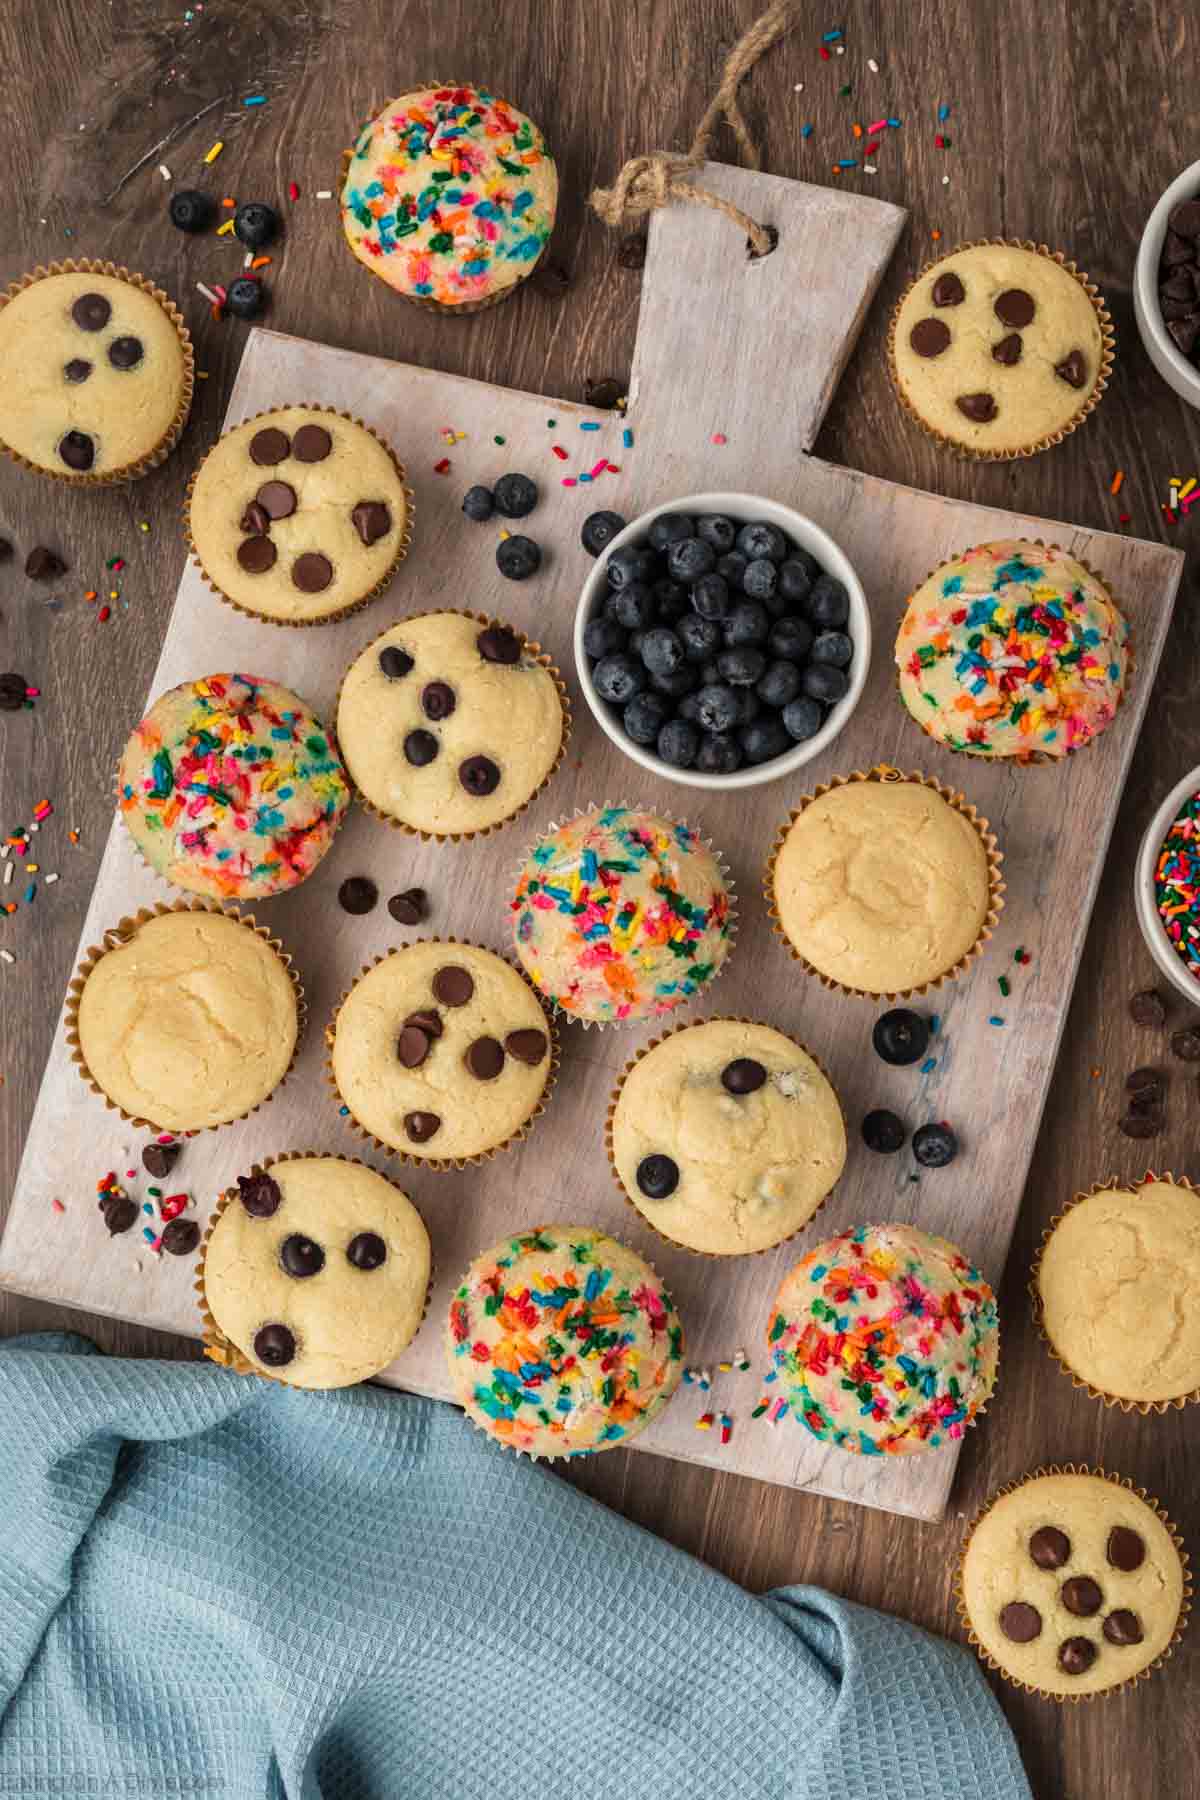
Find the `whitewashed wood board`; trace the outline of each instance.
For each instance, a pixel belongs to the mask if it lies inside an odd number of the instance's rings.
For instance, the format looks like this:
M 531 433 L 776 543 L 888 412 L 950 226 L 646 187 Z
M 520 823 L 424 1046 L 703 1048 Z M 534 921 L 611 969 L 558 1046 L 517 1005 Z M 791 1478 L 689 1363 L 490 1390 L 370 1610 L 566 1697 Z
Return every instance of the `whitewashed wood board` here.
M 902 219 L 894 208 L 766 177 L 709 168 L 709 181 L 782 228 L 779 250 L 759 264 L 744 263 L 726 220 L 692 208 L 656 215 L 651 235 L 625 450 L 622 418 L 260 331 L 250 336 L 226 422 L 302 397 L 334 404 L 366 419 L 399 447 L 417 494 L 414 551 L 387 594 L 357 618 L 320 630 L 284 631 L 233 613 L 210 594 L 192 567 L 184 573 L 152 691 L 229 666 L 283 680 L 328 715 L 344 666 L 365 642 L 403 611 L 448 604 L 495 612 L 541 640 L 559 660 L 573 692 L 576 730 L 560 776 L 521 821 L 473 845 L 423 845 L 354 811 L 324 865 L 302 888 L 257 909 L 293 950 L 306 982 L 313 1027 L 288 1085 L 252 1119 L 190 1141 L 174 1173 L 204 1217 L 215 1194 L 261 1155 L 295 1149 L 363 1152 L 323 1079 L 323 1029 L 337 996 L 370 957 L 410 937 L 385 912 L 349 919 L 336 905 L 336 887 L 350 873 L 370 874 L 385 895 L 415 884 L 431 893 L 431 930 L 503 947 L 515 862 L 535 831 L 580 805 L 632 798 L 697 822 L 729 858 L 740 890 L 741 925 L 735 953 L 704 1011 L 755 1014 L 797 1035 L 832 1073 L 850 1123 L 851 1155 L 840 1186 L 805 1237 L 766 1255 L 719 1264 L 661 1244 L 615 1190 L 601 1144 L 606 1102 L 622 1066 L 654 1028 L 563 1033 L 563 1070 L 546 1115 L 525 1143 L 478 1170 L 443 1175 L 391 1165 L 421 1208 L 432 1234 L 439 1281 L 427 1325 L 385 1378 L 419 1393 L 448 1396 L 439 1325 L 453 1282 L 474 1253 L 512 1230 L 553 1218 L 601 1223 L 645 1251 L 671 1284 L 688 1330 L 688 1362 L 712 1365 L 745 1346 L 754 1370 L 720 1376 L 710 1395 L 686 1387 L 638 1447 L 931 1520 L 943 1513 L 957 1460 L 955 1447 L 887 1465 L 824 1448 L 793 1420 L 753 1422 L 771 1296 L 800 1248 L 855 1221 L 907 1218 L 952 1237 L 998 1282 L 1008 1248 L 1109 833 L 1169 622 L 1183 557 L 1160 546 L 949 501 L 833 467 L 805 455 Z M 876 624 L 876 660 L 857 715 L 829 753 L 796 778 L 717 800 L 645 775 L 610 746 L 585 710 L 569 663 L 573 607 L 590 564 L 577 539 L 582 517 L 601 504 L 629 516 L 670 496 L 716 486 L 758 492 L 807 511 L 843 545 L 864 581 Z M 830 775 L 883 761 L 958 784 L 992 821 L 1005 851 L 1008 902 L 993 949 L 928 1004 L 942 1018 L 933 1073 L 887 1069 L 869 1050 L 870 1027 L 881 1006 L 831 996 L 792 963 L 770 930 L 759 885 L 773 833 L 799 795 Z M 1138 676 L 1130 699 L 1103 741 L 1060 768 L 1011 771 L 952 757 L 925 740 L 896 703 L 889 651 L 898 609 L 909 587 L 951 551 L 1009 533 L 1056 539 L 1103 572 L 1130 612 L 1138 642 Z M 108 1241 L 94 1205 L 95 1178 L 136 1165 L 143 1139 L 83 1088 L 68 1060 L 59 1021 L 0 1252 L 0 1286 L 181 1333 L 196 1333 L 191 1260 L 155 1259 L 132 1235 Z M 467 525 L 458 509 L 466 486 L 520 468 L 543 483 L 543 500 L 527 524 L 547 552 L 540 576 L 508 584 L 495 571 L 496 528 Z M 891 1105 L 911 1123 L 950 1118 L 964 1143 L 957 1163 L 913 1182 L 911 1156 L 873 1157 L 860 1143 L 857 1122 L 874 1105 Z M 115 820 L 82 935 L 86 947 L 122 914 L 172 894 L 145 871 Z M 558 482 L 607 455 L 621 471 L 567 491 Z M 694 1427 L 706 1407 L 734 1415 L 732 1443 Z M 813 293 L 814 270 L 841 268 L 837 292 Z M 1011 963 L 1018 944 L 1034 953 L 1026 970 Z M 451 449 L 440 437 L 445 427 L 469 434 Z M 1000 1000 L 998 973 L 1012 975 L 1012 997 Z

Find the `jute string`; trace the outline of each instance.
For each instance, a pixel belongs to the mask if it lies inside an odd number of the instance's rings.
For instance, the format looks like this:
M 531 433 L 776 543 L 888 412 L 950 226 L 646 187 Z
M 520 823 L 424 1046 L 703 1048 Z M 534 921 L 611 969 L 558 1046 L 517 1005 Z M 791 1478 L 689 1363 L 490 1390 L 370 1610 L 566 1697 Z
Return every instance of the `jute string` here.
M 756 254 L 763 255 L 773 247 L 773 233 L 729 201 L 703 189 L 687 178 L 690 172 L 706 161 L 710 141 L 722 118 L 727 120 L 750 168 L 759 169 L 762 162 L 737 101 L 739 84 L 767 50 L 797 23 L 797 0 L 776 0 L 736 43 L 727 60 L 720 85 L 701 120 L 687 155 L 658 151 L 628 160 L 619 171 L 611 187 L 594 189 L 589 199 L 593 209 L 608 226 L 617 227 L 678 200 L 699 204 L 726 215 L 742 229 Z

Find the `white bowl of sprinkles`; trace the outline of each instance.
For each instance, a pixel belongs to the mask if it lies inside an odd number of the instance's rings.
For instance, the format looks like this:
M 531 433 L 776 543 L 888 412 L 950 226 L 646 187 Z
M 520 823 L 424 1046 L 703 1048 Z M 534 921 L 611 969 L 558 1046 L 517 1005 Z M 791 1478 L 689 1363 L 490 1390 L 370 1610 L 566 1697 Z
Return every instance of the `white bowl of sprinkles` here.
M 1160 972 L 1189 1003 L 1200 1008 L 1200 766 L 1189 771 L 1171 790 L 1153 816 L 1143 838 L 1137 860 L 1135 878 L 1135 906 L 1141 934 Z M 1191 881 L 1172 880 L 1165 872 L 1160 895 L 1159 870 L 1167 840 L 1186 819 L 1194 873 Z M 1187 813 L 1188 802 L 1198 801 L 1193 813 Z M 1190 951 L 1175 947 L 1177 942 L 1191 946 Z M 1179 927 L 1178 941 L 1172 933 L 1172 926 Z

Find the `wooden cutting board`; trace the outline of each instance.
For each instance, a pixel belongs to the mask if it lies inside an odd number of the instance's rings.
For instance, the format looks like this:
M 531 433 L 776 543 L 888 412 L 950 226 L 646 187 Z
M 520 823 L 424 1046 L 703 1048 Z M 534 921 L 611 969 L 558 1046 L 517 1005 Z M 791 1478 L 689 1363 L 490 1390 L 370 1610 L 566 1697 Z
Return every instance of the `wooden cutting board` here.
M 172 1177 L 206 1218 L 213 1197 L 260 1156 L 298 1148 L 362 1153 L 323 1077 L 323 1031 L 335 1000 L 370 957 L 409 937 L 384 910 L 352 920 L 337 908 L 336 888 L 349 873 L 371 874 L 384 895 L 418 884 L 432 895 L 430 930 L 504 947 L 507 901 L 519 855 L 538 830 L 581 805 L 632 799 L 689 819 L 714 840 L 735 870 L 742 918 L 737 948 L 706 1010 L 757 1015 L 800 1037 L 831 1073 L 851 1126 L 846 1174 L 810 1234 L 770 1254 L 718 1263 L 663 1246 L 615 1190 L 601 1144 L 606 1103 L 623 1064 L 653 1030 L 563 1031 L 563 1070 L 546 1115 L 523 1145 L 461 1175 L 396 1169 L 430 1226 L 439 1281 L 427 1325 L 384 1379 L 430 1396 L 448 1395 L 440 1328 L 450 1289 L 473 1254 L 513 1230 L 549 1219 L 601 1223 L 644 1250 L 668 1280 L 687 1326 L 689 1363 L 714 1368 L 713 1390 L 685 1387 L 638 1447 L 933 1520 L 945 1510 L 957 1448 L 881 1465 L 822 1446 L 792 1419 L 751 1421 L 761 1390 L 764 1330 L 774 1290 L 802 1247 L 855 1221 L 908 1219 L 953 1238 L 999 1282 L 1112 824 L 1169 623 L 1183 556 L 1160 546 L 938 498 L 825 464 L 807 453 L 904 219 L 900 210 L 868 199 L 710 165 L 704 181 L 780 231 L 774 254 L 749 262 L 728 220 L 691 206 L 654 215 L 627 419 L 258 330 L 251 335 L 226 416 L 229 425 L 269 406 L 307 400 L 344 408 L 384 432 L 407 463 L 417 500 L 414 548 L 391 588 L 367 613 L 321 630 L 289 631 L 254 622 L 217 602 L 191 566 L 185 571 L 151 692 L 231 666 L 285 682 L 328 715 L 343 669 L 361 647 L 404 610 L 450 605 L 495 612 L 543 641 L 572 686 L 576 729 L 561 774 L 520 822 L 473 845 L 422 845 L 354 811 L 324 865 L 302 888 L 256 909 L 293 951 L 305 980 L 312 1026 L 292 1079 L 254 1118 L 190 1141 Z M 875 664 L 856 715 L 829 753 L 794 778 L 715 800 L 641 773 L 594 726 L 572 677 L 571 632 L 576 599 L 591 562 L 579 545 L 579 523 L 596 506 L 634 514 L 669 497 L 715 487 L 756 492 L 804 510 L 836 538 L 858 569 L 874 612 Z M 803 974 L 772 935 L 761 894 L 761 871 L 777 827 L 800 795 L 831 775 L 882 762 L 924 771 L 962 788 L 991 821 L 1006 855 L 1007 907 L 990 951 L 929 1002 L 941 1019 L 930 1073 L 888 1069 L 869 1050 L 879 1005 L 833 996 Z M 924 738 L 896 702 L 890 650 L 899 609 L 909 588 L 949 553 L 1003 534 L 1061 542 L 1103 574 L 1133 620 L 1139 667 L 1130 698 L 1104 739 L 1062 767 L 1017 770 L 956 759 Z M 180 1333 L 197 1333 L 191 1262 L 153 1256 L 134 1233 L 109 1241 L 95 1207 L 95 1180 L 137 1166 L 144 1140 L 83 1087 L 68 1060 L 60 1022 L 35 1111 L 0 1256 L 0 1286 Z M 541 575 L 521 585 L 503 581 L 495 568 L 496 529 L 463 520 L 461 493 L 512 468 L 538 479 L 543 500 L 526 525 L 546 552 Z M 915 1124 L 949 1118 L 964 1144 L 954 1165 L 916 1180 L 910 1155 L 872 1156 L 857 1135 L 863 1112 L 883 1104 Z M 115 820 L 83 931 L 82 949 L 120 916 L 172 893 L 146 871 Z M 732 1415 L 732 1441 L 694 1426 L 708 1409 Z M 607 457 L 620 468 L 565 490 L 559 483 Z M 715 1372 L 744 1347 L 752 1370 Z

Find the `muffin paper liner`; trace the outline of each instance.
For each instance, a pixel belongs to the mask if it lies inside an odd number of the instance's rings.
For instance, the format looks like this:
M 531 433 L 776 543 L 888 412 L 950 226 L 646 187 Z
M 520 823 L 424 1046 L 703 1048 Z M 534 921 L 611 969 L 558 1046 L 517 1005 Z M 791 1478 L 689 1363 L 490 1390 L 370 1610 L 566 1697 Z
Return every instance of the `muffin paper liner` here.
M 282 1086 L 294 1068 L 303 1039 L 307 1018 L 307 1007 L 298 970 L 282 942 L 250 914 L 244 915 L 214 901 L 196 898 L 189 901 L 177 900 L 173 904 L 157 903 L 151 908 L 143 907 L 134 915 L 125 917 L 104 932 L 101 944 L 88 948 L 67 989 L 65 1027 L 71 1060 L 85 1083 L 102 1099 L 106 1107 L 134 1126 L 159 1131 L 171 1130 L 175 1136 L 193 1137 L 201 1131 L 214 1131 L 256 1113 Z M 180 1132 L 159 1122 L 130 1114 L 109 1097 L 87 1066 L 81 1047 L 78 1028 L 78 1016 L 82 993 L 93 970 L 108 951 L 131 940 L 138 928 L 156 918 L 173 913 L 217 913 L 255 934 L 274 951 L 288 973 L 293 989 L 297 1014 L 297 1031 L 291 1059 L 275 1088 L 252 1108 L 220 1123 Z
M 218 1195 L 213 1213 L 203 1235 L 195 1271 L 194 1287 L 203 1325 L 202 1340 L 207 1358 L 232 1372 L 273 1382 L 303 1391 L 318 1391 L 261 1367 L 252 1361 L 220 1330 L 208 1306 L 204 1277 L 207 1249 L 218 1219 L 229 1204 L 240 1196 L 236 1184 Z M 254 1163 L 248 1173 L 254 1175 L 264 1173 L 278 1163 L 305 1160 L 333 1160 L 366 1168 L 400 1192 L 425 1222 L 412 1198 L 394 1181 L 358 1158 L 335 1152 L 318 1151 L 288 1152 L 262 1158 Z M 414 1341 L 426 1321 L 436 1276 L 431 1247 L 430 1258 L 430 1275 L 421 1316 L 413 1333 L 398 1355 Z
M 961 749 L 938 738 L 924 728 L 905 703 L 900 686 L 900 668 L 893 649 L 894 677 L 897 698 L 902 709 L 928 740 L 949 754 L 963 757 L 971 763 L 1025 769 L 1043 765 L 1061 766 L 1068 758 L 1092 747 L 1106 735 L 1132 686 L 1136 669 L 1136 644 L 1128 611 L 1113 593 L 1106 577 L 1071 550 L 1062 545 L 1050 545 L 1042 538 L 1021 539 L 1042 549 L 1057 549 L 1069 556 L 1101 585 L 1125 622 L 1127 628 L 1125 677 L 1117 697 L 1114 717 L 1105 728 L 1081 744 L 1069 746 L 1063 756 L 1056 757 L 1035 749 L 1024 756 L 1004 756 Z M 951 561 L 956 560 L 986 545 L 972 545 L 946 558 L 927 573 L 905 600 L 900 616 L 901 626 L 914 593 Z
M 303 619 L 282 618 L 256 610 L 233 598 L 216 584 L 206 568 L 193 536 L 191 512 L 195 486 L 205 463 L 231 432 L 259 419 L 270 419 L 285 407 L 276 407 L 262 410 L 228 428 L 209 449 L 189 478 L 184 501 L 183 516 L 184 534 L 189 554 L 198 568 L 207 587 L 234 610 L 257 621 L 280 627 L 301 629 L 325 626 L 349 617 L 366 607 L 388 587 L 408 553 L 412 542 L 415 496 L 407 480 L 407 471 L 389 442 L 360 418 L 348 412 L 314 402 L 296 401 L 288 404 L 311 412 L 347 420 L 373 437 L 388 455 L 402 487 L 405 499 L 405 523 L 394 558 L 380 578 L 358 599 L 315 617 Z
M 573 722 L 568 691 L 560 670 L 538 642 L 501 619 L 467 609 L 446 607 L 405 614 L 382 630 L 357 653 L 341 676 L 333 708 L 335 742 L 343 689 L 351 669 L 376 643 L 399 625 L 423 618 L 450 615 L 472 619 L 484 627 L 497 626 L 513 632 L 538 664 L 550 674 L 556 687 L 562 715 L 562 729 L 557 755 L 543 779 L 522 803 L 502 819 L 476 829 L 452 832 L 433 832 L 416 827 L 384 811 L 367 798 L 355 782 L 343 754 L 342 759 L 357 801 L 365 812 L 392 828 L 421 840 L 458 843 L 497 832 L 519 817 L 547 787 L 561 767 L 571 735 Z
M 325 1030 L 325 1042 L 328 1053 L 325 1059 L 326 1078 L 349 1128 L 382 1154 L 412 1166 L 436 1171 L 461 1170 L 490 1161 L 495 1155 L 523 1140 L 544 1112 L 559 1071 L 561 1055 L 555 1022 L 543 998 L 523 970 L 508 956 L 469 940 L 448 936 L 416 939 L 374 958 L 362 967 L 352 983 L 341 995 Z M 534 995 L 545 1016 L 550 1047 L 545 1082 L 535 1105 L 521 1125 L 497 1144 L 466 1156 L 445 1158 L 419 1155 L 381 1140 L 359 1123 L 337 1085 L 333 1065 L 333 1053 L 338 1017 L 353 988 L 378 965 L 422 943 L 430 943 L 476 949 L 495 957 L 514 970 Z
M 1016 1689 L 1061 1704 L 1077 1705 L 1089 1701 L 1108 1698 L 1143 1681 L 1168 1660 L 1182 1635 L 1190 1612 L 1192 1595 L 1189 1558 L 1178 1530 L 1159 1501 L 1127 1477 L 1098 1466 L 1070 1463 L 1041 1465 L 1021 1479 L 1001 1486 L 986 1500 L 965 1529 L 953 1586 L 955 1605 L 964 1632 L 980 1660 Z M 1056 1475 L 1082 1475 L 1096 1477 L 1128 1490 L 1147 1504 L 1166 1528 L 1179 1555 L 1182 1567 L 1182 1592 L 1180 1608 L 1171 1640 L 1155 1659 L 1133 1675 L 1106 1688 L 1084 1693 L 1057 1693 L 1026 1682 L 1005 1670 L 982 1644 L 972 1626 L 964 1595 L 963 1573 L 966 1555 L 975 1530 L 998 1500 L 1043 1477 Z
M 845 1130 L 846 1120 L 840 1097 L 828 1072 L 813 1052 L 789 1033 L 764 1021 L 746 1015 L 721 1015 L 682 1022 L 647 1042 L 626 1063 L 612 1092 L 606 1114 L 604 1137 L 605 1148 L 613 1178 L 624 1200 L 641 1224 L 648 1226 L 662 1242 L 718 1263 L 726 1263 L 738 1258 L 767 1254 L 798 1237 L 812 1224 L 836 1190 L 846 1166 L 806 1220 L 772 1243 L 755 1250 L 743 1250 L 724 1253 L 701 1250 L 669 1235 L 657 1227 L 633 1201 L 620 1177 L 615 1160 L 614 1123 L 618 1103 L 626 1081 L 637 1064 L 660 1045 L 681 1032 L 700 1029 L 709 1024 L 733 1023 L 777 1031 L 804 1052 L 816 1066 L 833 1092 Z M 847 1130 L 847 1152 L 849 1145 L 849 1134 Z
M 980 955 L 995 931 L 1003 905 L 1006 885 L 1000 875 L 1003 856 L 987 819 L 960 792 L 921 772 L 905 773 L 888 765 L 880 765 L 869 771 L 854 771 L 848 776 L 837 776 L 804 796 L 777 833 L 764 873 L 763 884 L 768 913 L 775 931 L 794 960 L 830 990 L 873 1000 L 893 1000 L 925 995 L 963 973 L 973 959 Z M 988 905 L 980 931 L 973 945 L 952 966 L 934 978 L 916 987 L 879 992 L 847 986 L 815 968 L 791 942 L 780 918 L 775 896 L 775 873 L 777 858 L 794 823 L 810 804 L 835 789 L 866 781 L 917 783 L 934 791 L 972 825 L 984 848 L 988 867 Z
M 1200 1403 L 1200 1387 L 1166 1400 L 1141 1401 L 1109 1394 L 1078 1374 L 1051 1339 L 1045 1325 L 1039 1282 L 1043 1255 L 1053 1234 L 1068 1212 L 1085 1200 L 1105 1191 L 1133 1191 L 1155 1182 L 1168 1183 L 1195 1193 L 1200 1193 L 1187 1177 L 1167 1172 L 1160 1174 L 1149 1171 L 1139 1179 L 1131 1182 L 1114 1176 L 1077 1193 L 1053 1219 L 1044 1231 L 1031 1268 L 1028 1290 L 1032 1303 L 1034 1324 L 1050 1355 L 1075 1386 L 1105 1405 L 1145 1416 L 1183 1409 L 1190 1404 Z
M 926 262 L 901 295 L 892 314 L 887 339 L 888 365 L 894 389 L 905 412 L 932 441 L 947 448 L 962 459 L 993 462 L 1026 459 L 1059 444 L 1091 414 L 1107 386 L 1114 360 L 1115 342 L 1111 316 L 1097 287 L 1065 254 L 1030 240 L 998 237 L 964 241 Z M 961 444 L 926 422 L 902 388 L 895 359 L 897 329 L 901 310 L 910 292 L 935 266 L 960 253 L 987 246 L 1015 248 L 1038 254 L 1057 264 L 1076 280 L 1094 307 L 1101 334 L 1102 344 L 1100 366 L 1094 385 L 1076 414 L 1061 428 L 1017 449 L 989 450 Z
M 99 473 L 49 469 L 32 462 L 0 440 L 0 450 L 16 464 L 36 474 L 74 486 L 107 486 L 128 483 L 141 477 L 165 461 L 178 442 L 189 416 L 195 383 L 194 355 L 191 338 L 182 315 L 169 295 L 146 278 L 121 265 L 93 259 L 68 259 L 41 266 L 12 282 L 0 296 L 0 309 L 18 294 L 46 277 L 78 273 L 101 274 L 127 283 L 154 298 L 174 327 L 183 353 L 183 377 L 181 395 L 174 419 L 159 442 L 145 456 L 111 471 Z
M 681 1000 L 666 1012 L 658 1014 L 632 1015 L 625 1019 L 590 1019 L 565 1009 L 553 997 L 538 993 L 545 1005 L 552 1010 L 556 1018 L 578 1024 L 585 1030 L 626 1029 L 644 1024 L 651 1019 L 665 1019 L 686 1007 L 703 1002 L 727 967 L 735 948 L 738 925 L 737 899 L 733 873 L 724 856 L 707 836 L 685 818 L 662 812 L 654 806 L 639 807 L 626 800 L 579 808 L 546 824 L 535 839 L 530 842 L 516 865 L 516 879 L 518 883 L 538 843 L 560 830 L 575 819 L 614 805 L 629 811 L 643 812 L 689 830 L 714 859 L 725 886 L 727 902 L 727 952 L 702 993 Z

